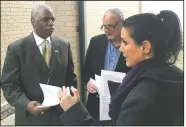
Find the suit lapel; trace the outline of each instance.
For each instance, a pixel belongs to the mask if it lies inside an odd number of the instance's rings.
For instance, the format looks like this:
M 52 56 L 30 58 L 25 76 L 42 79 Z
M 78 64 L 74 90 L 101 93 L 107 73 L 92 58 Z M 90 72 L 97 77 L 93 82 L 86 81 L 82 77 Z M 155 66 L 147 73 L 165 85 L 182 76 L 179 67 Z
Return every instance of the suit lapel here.
M 51 37 L 51 42 L 52 40 L 51 46 L 51 50 L 52 48 L 51 53 L 51 66 L 50 68 L 51 76 L 57 67 L 58 62 L 59 63 L 62 58 L 61 59 L 59 58 L 63 56 L 60 56 L 61 51 L 60 48 L 58 41 L 53 37 Z
M 118 71 L 119 67 L 120 69 L 123 64 L 125 67 L 125 59 L 122 53 L 121 53 L 116 66 L 115 71 Z
M 43 70 L 41 71 L 48 71 L 47 68 L 47 66 L 41 53 L 37 45 L 36 46 L 36 42 L 34 38 L 32 32 L 28 37 L 26 41 L 27 44 L 25 45 L 28 47 L 28 51 L 27 51 L 30 56 L 30 58 L 28 55 L 28 59 L 29 58 L 33 59 L 31 61 L 37 65 L 35 66 L 37 66 L 41 69 Z
M 102 43 L 99 43 L 103 45 L 99 47 L 104 47 L 102 49 L 100 48 L 101 49 L 100 54 L 100 58 L 101 64 L 100 62 L 101 66 L 101 69 L 104 69 L 105 62 L 106 48 L 107 50 L 108 40 L 106 35 L 105 35 L 102 41 L 105 43 L 100 42 Z

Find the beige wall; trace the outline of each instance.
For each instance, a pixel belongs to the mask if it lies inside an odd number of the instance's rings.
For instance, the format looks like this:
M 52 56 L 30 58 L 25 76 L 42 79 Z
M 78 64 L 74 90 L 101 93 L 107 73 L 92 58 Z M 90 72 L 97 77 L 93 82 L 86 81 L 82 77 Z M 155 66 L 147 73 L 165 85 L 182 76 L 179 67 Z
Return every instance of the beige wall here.
M 20 38 L 24 37 L 32 32 L 32 27 L 30 21 L 31 8 L 35 5 L 40 4 L 46 3 L 54 9 L 54 13 L 56 18 L 56 23 L 55 21 L 56 28 L 54 34 L 55 35 L 59 36 L 69 41 L 71 44 L 72 53 L 75 66 L 75 72 L 77 76 L 79 81 L 80 77 L 79 76 L 79 60 L 78 45 L 79 47 L 78 40 L 78 32 L 76 32 L 76 27 L 78 24 L 78 17 L 77 2 L 75 1 L 1 1 L 1 71 L 3 66 L 7 48 L 8 45 L 14 41 Z M 5 99 L 2 96 L 1 97 L 1 99 Z

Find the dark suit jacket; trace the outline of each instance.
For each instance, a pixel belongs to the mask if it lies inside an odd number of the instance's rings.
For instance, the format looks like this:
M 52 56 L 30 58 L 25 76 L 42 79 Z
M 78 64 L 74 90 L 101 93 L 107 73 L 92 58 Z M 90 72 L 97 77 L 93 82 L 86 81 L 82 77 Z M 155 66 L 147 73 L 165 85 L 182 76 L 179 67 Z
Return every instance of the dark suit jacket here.
M 183 72 L 178 69 L 173 70 L 171 68 L 166 70 L 159 69 L 157 74 L 156 71 L 158 69 L 154 69 L 154 71 L 149 71 L 143 75 L 142 75 L 137 84 L 128 94 L 122 104 L 121 109 L 117 118 L 115 122 L 114 120 L 114 125 L 131 126 L 184 126 L 184 93 Z M 95 121 L 90 115 L 82 103 L 78 101 L 78 103 L 74 105 L 69 109 L 61 116 L 61 120 L 63 121 L 65 125 L 96 125 Z M 78 118 L 74 115 L 72 114 L 78 114 Z
M 74 66 L 71 52 L 70 48 L 70 44 L 66 41 L 57 37 L 51 37 L 51 65 L 50 69 L 48 69 L 44 60 L 37 46 L 34 38 L 32 32 L 30 35 L 24 38 L 18 40 L 14 42 L 8 46 L 7 52 L 4 65 L 2 72 L 2 76 L 1 87 L 3 91 L 5 97 L 9 104 L 15 107 L 15 125 L 63 125 L 59 119 L 59 113 L 64 111 L 59 107 L 59 105 L 52 107 L 41 116 L 34 116 L 27 111 L 27 106 L 29 102 L 35 100 L 42 103 L 44 99 L 43 93 L 38 83 L 42 83 L 46 84 L 49 79 L 49 84 L 60 87 L 65 86 L 72 86 L 76 87 L 77 82 L 76 80 L 76 76 L 74 73 Z
M 89 46 L 87 50 L 86 57 L 84 64 L 83 71 L 83 81 L 86 86 L 91 77 L 92 78 L 94 79 L 95 74 L 100 75 L 101 75 L 101 70 L 104 69 L 105 60 L 106 48 L 108 43 L 108 39 L 106 35 L 104 34 L 100 34 L 102 35 L 98 35 L 91 38 Z M 99 96 L 96 92 L 96 94 L 89 93 L 88 98 L 87 104 L 87 108 L 89 112 L 95 119 L 99 119 Z M 121 54 L 117 63 L 115 71 L 120 72 L 128 72 L 130 68 L 127 67 L 125 63 L 125 57 Z

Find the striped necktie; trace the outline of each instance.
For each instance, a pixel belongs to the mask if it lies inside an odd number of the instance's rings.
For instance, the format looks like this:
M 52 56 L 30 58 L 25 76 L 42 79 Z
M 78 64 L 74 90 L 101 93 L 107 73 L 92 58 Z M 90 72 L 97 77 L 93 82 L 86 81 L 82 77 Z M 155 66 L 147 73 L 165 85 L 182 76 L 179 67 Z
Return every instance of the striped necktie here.
M 48 40 L 44 40 L 42 44 L 42 54 L 47 66 L 49 67 L 47 68 L 50 68 L 50 64 L 51 54 L 51 50 L 49 46 L 49 41 Z

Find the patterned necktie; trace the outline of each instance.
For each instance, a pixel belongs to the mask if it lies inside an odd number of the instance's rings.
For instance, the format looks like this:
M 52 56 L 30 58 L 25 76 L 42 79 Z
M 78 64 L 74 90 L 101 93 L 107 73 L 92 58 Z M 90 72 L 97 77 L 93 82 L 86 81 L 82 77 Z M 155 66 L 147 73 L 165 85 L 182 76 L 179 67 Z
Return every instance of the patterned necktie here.
M 49 68 L 50 68 L 50 64 L 51 54 L 51 49 L 50 49 L 48 40 L 44 40 L 42 44 L 42 54 L 46 63 L 46 64 L 48 67 Z

